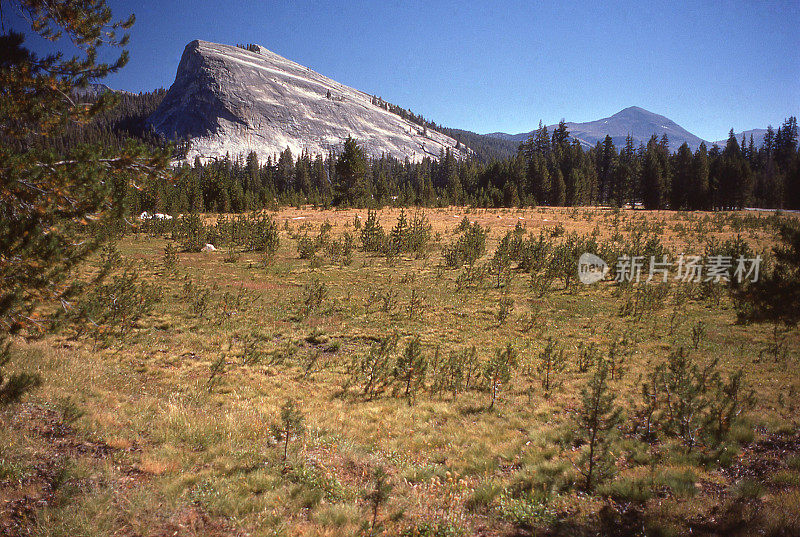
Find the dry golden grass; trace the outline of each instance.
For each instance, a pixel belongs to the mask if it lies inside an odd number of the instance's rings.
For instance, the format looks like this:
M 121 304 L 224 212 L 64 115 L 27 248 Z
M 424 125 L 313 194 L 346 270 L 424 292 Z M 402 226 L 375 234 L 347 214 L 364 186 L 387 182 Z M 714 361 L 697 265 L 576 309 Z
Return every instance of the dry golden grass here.
M 143 277 L 162 288 L 162 300 L 125 340 L 110 339 L 96 350 L 91 340 L 70 338 L 69 331 L 32 343 L 18 342 L 13 365 L 42 373 L 46 384 L 25 401 L 28 421 L 5 414 L 0 459 L 9 474 L 34 486 L 53 477 L 34 468 L 43 461 L 72 460 L 62 480 L 67 484 L 32 521 L 35 534 L 160 535 L 177 528 L 178 534 L 341 535 L 357 533 L 370 515 L 364 498 L 375 466 L 386 467 L 394 488 L 379 517 L 390 535 L 426 522 L 466 533 L 504 534 L 529 524 L 546 526 L 553 515 L 592 527 L 607 501 L 576 492 L 575 448 L 562 443 L 587 374 L 577 372 L 573 364 L 579 344 L 594 340 L 604 352 L 613 338 L 627 332 L 639 341 L 614 387 L 624 407 L 639 394 L 638 379 L 677 346 L 688 345 L 691 325 L 702 319 L 708 332 L 695 355 L 700 362 L 718 357 L 724 373 L 743 368 L 759 402 L 750 415 L 754 439 L 743 437 L 732 466 L 756 464 L 748 443 L 795 430 L 800 383 L 797 333 L 787 334 L 788 358 L 777 362 L 760 355 L 772 337 L 768 326 L 735 324 L 736 314 L 726 295 L 716 304 L 700 301 L 675 302 L 676 283 L 660 307 L 637 317 L 618 315 L 623 298 L 611 282 L 567 291 L 557 287 L 541 299 L 530 294 L 527 275 L 516 274 L 509 291 L 486 284 L 458 292 L 455 281 L 459 271 L 441 268 L 441 247 L 455 238 L 454 230 L 464 216 L 490 228 L 487 259 L 502 236 L 519 224 L 533 234 L 563 226 L 565 232 L 596 233 L 601 239 L 649 226 L 673 252 L 704 253 L 698 229 L 720 240 L 740 235 L 756 250 L 768 251 L 776 239 L 767 214 L 717 214 L 544 208 L 487 210 L 453 207 L 426 211 L 436 237 L 426 256 L 389 259 L 356 252 L 352 263 L 315 266 L 298 258 L 294 234 L 316 234 L 323 222 L 330 222 L 334 238 L 352 227 L 357 210 L 286 209 L 277 213 L 282 245 L 272 264 L 264 267 L 258 255 L 243 253 L 236 263 L 223 263 L 224 252 L 180 254 L 178 272 L 168 275 L 161 265 L 165 238 L 130 234 L 118 246 Z M 519 350 L 521 364 L 493 410 L 487 410 L 489 393 L 474 389 L 453 398 L 422 393 L 412 402 L 386 395 L 369 400 L 342 389 L 350 360 L 393 331 L 400 335 L 400 352 L 412 337 L 419 336 L 426 356 L 476 346 L 481 361 L 509 341 Z M 647 445 L 629 438 L 618 460 L 620 479 L 643 479 L 655 471 L 669 484 L 641 509 L 649 523 L 684 531 L 687 521 L 703 519 L 724 499 L 702 491 L 730 487 L 737 478 L 713 465 L 707 467 L 667 445 L 651 465 Z M 269 433 L 288 397 L 298 400 L 308 428 L 304 437 L 291 440 L 288 462 Z M 534 363 L 550 336 L 568 353 L 569 366 L 551 395 L 542 391 Z M 777 478 L 755 527 L 796 524 L 796 512 L 779 520 L 773 506 L 797 495 L 797 482 Z M 84 413 L 50 446 L 40 424 L 59 420 L 66 402 Z M 316 277 L 329 289 L 323 305 L 307 317 L 298 313 L 305 286 Z M 550 486 L 548 500 L 511 497 L 516 483 Z M 243 343 L 251 333 L 259 334 L 260 363 L 242 363 Z M 514 298 L 513 314 L 501 326 L 495 316 L 503 295 Z M 210 307 L 200 318 L 191 309 L 201 290 L 211 290 Z M 374 292 L 394 292 L 394 305 L 388 312 L 369 300 Z M 700 492 L 686 499 L 678 477 L 690 471 Z M 399 209 L 384 209 L 378 215 L 386 231 L 394 225 Z M 407 312 L 412 290 L 424 297 L 424 307 L 412 316 Z M 226 370 L 210 388 L 210 366 L 222 356 Z M 238 307 L 225 306 L 225 293 L 246 298 Z M 787 471 L 782 459 L 768 473 Z M 88 442 L 95 451 L 76 447 Z

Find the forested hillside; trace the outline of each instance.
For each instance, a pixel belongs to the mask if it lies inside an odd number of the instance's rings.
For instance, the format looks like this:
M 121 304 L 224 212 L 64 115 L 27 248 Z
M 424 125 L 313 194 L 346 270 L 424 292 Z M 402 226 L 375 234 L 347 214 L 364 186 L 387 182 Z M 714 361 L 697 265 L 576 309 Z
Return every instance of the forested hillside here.
M 545 127 L 529 139 L 517 153 L 505 159 L 483 163 L 479 159 L 457 160 L 450 152 L 415 164 L 387 157 L 377 159 L 355 156 L 363 162 L 353 180 L 362 185 L 356 197 L 336 195 L 336 189 L 345 179 L 337 174 L 336 163 L 342 156 L 294 155 L 288 150 L 262 163 L 254 155 L 183 166 L 175 183 L 154 183 L 137 198 L 137 208 L 170 212 L 203 211 L 246 211 L 266 206 L 303 204 L 364 206 L 407 205 L 436 206 L 464 204 L 486 207 L 533 205 L 572 206 L 601 205 L 643 207 L 649 209 L 732 209 L 751 207 L 800 209 L 800 159 L 798 155 L 796 118 L 790 118 L 756 150 L 754 140 L 739 142 L 732 136 L 724 148 L 702 145 L 694 154 L 685 144 L 675 153 L 668 152 L 668 140 L 652 138 L 646 146 L 635 147 L 630 139 L 619 151 L 610 139 L 585 152 L 577 141 L 569 142 L 567 129 L 563 124 L 550 135 Z
M 617 148 L 610 137 L 587 151 L 571 137 L 564 121 L 551 133 L 543 126 L 522 144 L 442 127 L 419 116 L 376 98 L 387 109 L 424 127 L 439 130 L 474 150 L 473 158 L 459 160 L 447 150 L 438 159 L 426 158 L 416 164 L 389 157 L 371 158 L 360 154 L 363 164 L 356 180 L 364 183 L 357 198 L 335 196 L 338 178 L 335 163 L 342 155 L 294 155 L 288 149 L 263 163 L 254 155 L 228 157 L 203 163 L 197 159 L 190 165 L 179 166 L 174 182 L 156 182 L 131 196 L 135 209 L 169 212 L 204 211 L 240 212 L 274 205 L 299 204 L 368 206 L 403 205 L 439 206 L 461 203 L 483 207 L 534 205 L 571 206 L 598 205 L 643 207 L 650 209 L 733 209 L 751 207 L 800 209 L 800 161 L 796 117 L 790 117 L 775 131 L 769 128 L 763 140 L 747 139 L 738 140 L 732 132 L 724 147 L 702 145 L 694 153 L 685 143 L 675 152 L 669 152 L 669 139 L 652 137 L 647 144 L 636 146 L 629 136 L 624 146 Z M 162 89 L 145 94 L 118 94 L 119 105 L 85 125 L 73 125 L 62 135 L 44 141 L 58 154 L 84 141 L 120 148 L 130 136 L 160 148 L 167 143 L 145 128 L 145 120 L 165 95 Z M 180 159 L 185 148 L 180 142 L 174 153 Z

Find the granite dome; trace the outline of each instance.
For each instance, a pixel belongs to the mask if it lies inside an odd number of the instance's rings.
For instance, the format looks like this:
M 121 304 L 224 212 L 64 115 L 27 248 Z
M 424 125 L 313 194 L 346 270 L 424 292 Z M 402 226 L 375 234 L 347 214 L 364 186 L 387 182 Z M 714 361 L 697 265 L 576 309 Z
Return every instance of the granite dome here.
M 450 137 L 410 122 L 374 103 L 371 95 L 346 86 L 257 45 L 244 48 L 195 40 L 186 46 L 179 64 L 175 80 L 158 109 L 147 120 L 156 132 L 173 139 L 190 139 L 189 160 L 197 156 L 204 159 L 255 152 L 264 160 L 289 148 L 296 155 L 304 151 L 325 155 L 340 148 L 348 135 L 354 137 L 368 154 L 373 156 L 388 155 L 417 162 L 426 156 L 438 157 L 442 150 L 449 148 L 464 157 L 467 150 Z

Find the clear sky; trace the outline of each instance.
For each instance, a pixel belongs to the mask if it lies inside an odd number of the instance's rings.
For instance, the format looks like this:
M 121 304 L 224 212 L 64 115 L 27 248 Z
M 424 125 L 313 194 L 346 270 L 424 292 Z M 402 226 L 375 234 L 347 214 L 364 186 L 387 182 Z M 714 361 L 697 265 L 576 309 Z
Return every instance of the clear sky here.
M 130 64 L 104 82 L 116 89 L 139 91 L 171 86 L 183 47 L 194 38 L 230 44 L 254 42 L 336 80 L 409 109 L 443 125 L 480 132 L 525 132 L 536 128 L 540 119 L 549 125 L 562 119 L 580 122 L 600 119 L 633 104 L 666 116 L 698 136 L 712 141 L 726 138 L 729 129 L 741 130 L 779 125 L 788 115 L 800 115 L 800 1 L 605 2 L 469 1 L 280 1 L 276 0 L 182 1 L 167 0 L 136 2 L 111 0 L 109 4 L 119 20 L 134 12 L 138 20 L 131 33 Z M 6 27 L 24 28 L 3 2 Z M 48 48 L 31 39 L 35 49 L 44 52 Z

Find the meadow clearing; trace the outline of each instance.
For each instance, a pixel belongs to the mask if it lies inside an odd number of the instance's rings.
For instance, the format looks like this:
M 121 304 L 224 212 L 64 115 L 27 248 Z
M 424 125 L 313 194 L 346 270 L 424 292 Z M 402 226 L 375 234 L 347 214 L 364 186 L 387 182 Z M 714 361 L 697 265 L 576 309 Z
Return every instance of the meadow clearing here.
M 12 411 L 3 411 L 0 441 L 0 529 L 11 535 L 687 535 L 800 535 L 800 438 L 797 427 L 800 382 L 797 331 L 778 324 L 740 323 L 726 282 L 579 283 L 574 256 L 588 246 L 613 266 L 617 254 L 652 255 L 747 253 L 769 265 L 778 222 L 794 216 L 751 212 L 678 212 L 577 208 L 477 209 L 453 207 L 420 210 L 395 209 L 368 211 L 288 208 L 270 214 L 279 245 L 267 254 L 217 230 L 216 252 L 187 252 L 186 242 L 207 243 L 218 216 L 200 218 L 201 238 L 174 222 L 137 223 L 84 269 L 84 280 L 107 268 L 107 288 L 89 286 L 89 301 L 57 316 L 57 333 L 13 343 L 12 366 L 41 373 L 44 383 Z M 599 381 L 610 406 L 594 416 L 601 424 L 593 429 L 586 400 Z M 365 229 L 377 220 L 385 233 L 373 249 Z

